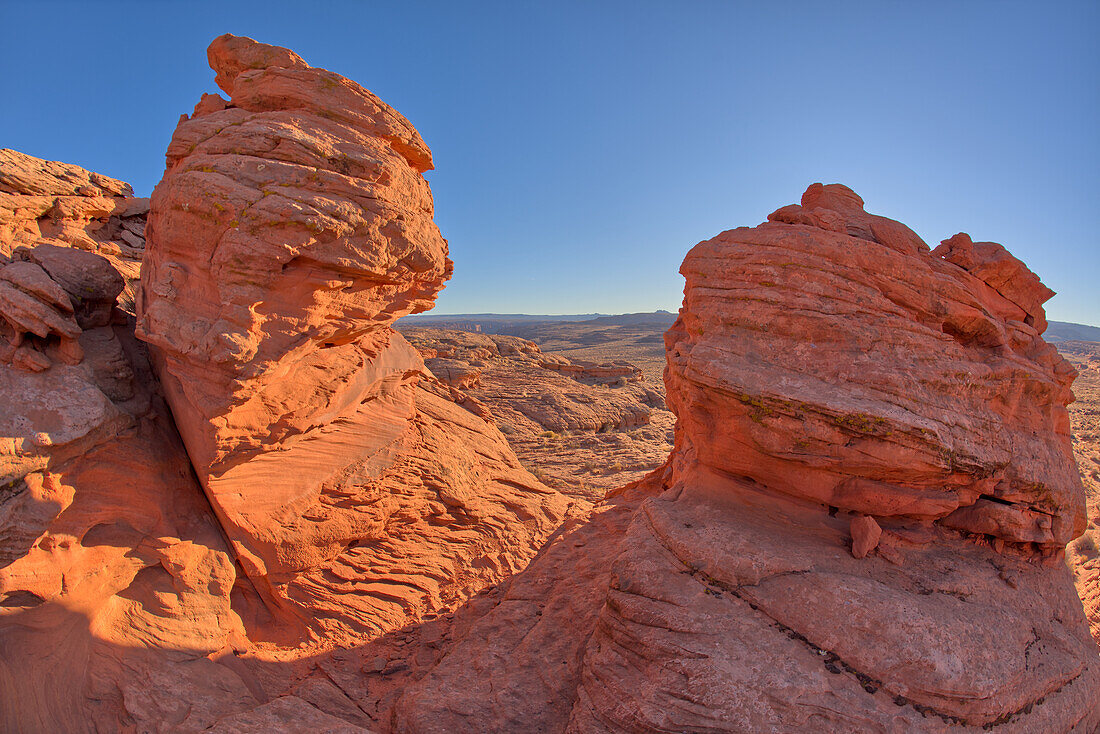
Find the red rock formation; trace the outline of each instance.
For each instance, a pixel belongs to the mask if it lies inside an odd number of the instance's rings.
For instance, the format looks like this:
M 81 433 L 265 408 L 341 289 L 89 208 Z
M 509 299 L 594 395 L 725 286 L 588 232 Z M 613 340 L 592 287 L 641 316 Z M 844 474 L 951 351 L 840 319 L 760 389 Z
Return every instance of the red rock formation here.
M 569 503 L 525 472 L 475 396 L 478 360 L 540 362 L 531 343 L 494 336 L 484 355 L 429 347 L 449 386 L 428 376 L 419 353 L 390 326 L 398 316 L 428 307 L 451 270 L 422 173 L 432 159 L 413 127 L 364 89 L 278 48 L 226 35 L 212 43 L 209 60 L 230 100 L 207 94 L 178 128 L 152 205 L 137 330 L 151 345 L 159 383 L 119 293 L 133 280 L 113 235 L 144 229 L 126 184 L 70 167 L 4 153 L 0 162 L 0 453 L 0 729 L 15 731 L 241 731 L 276 730 L 440 732 L 881 731 L 1093 731 L 1100 722 L 1100 662 L 1060 553 L 1085 524 L 1065 413 L 1073 371 L 1041 338 L 1047 289 L 1002 247 L 957 235 L 932 252 L 905 226 L 867 213 L 850 189 L 818 185 L 759 227 L 725 232 L 687 255 L 684 309 L 666 337 L 668 398 L 678 417 L 675 451 L 663 468 L 560 527 L 529 567 L 522 568 L 569 512 Z M 623 365 L 581 366 L 543 360 L 548 377 L 576 385 L 581 398 L 612 389 L 572 381 L 631 380 Z M 1082 589 L 1095 590 L 1095 544 L 1078 542 Z M 531 407 L 518 396 L 502 409 Z
M 148 209 L 148 199 L 133 197 L 130 184 L 69 164 L 46 161 L 12 150 L 0 149 L 0 262 L 10 260 L 19 248 L 34 247 L 43 243 L 89 251 L 103 256 L 125 278 L 127 285 L 121 306 L 132 310 L 134 293 L 133 284 L 138 276 L 144 245 L 145 216 Z
M 127 280 L 105 234 L 130 220 L 92 201 L 111 179 L 14 155 L 2 181 L 30 190 L 45 166 L 58 181 L 84 177 L 102 189 L 48 192 L 64 205 L 66 239 L 48 239 L 56 222 L 15 195 L 0 202 L 0 220 L 20 225 L 4 234 L 0 271 L 0 637 L 0 729 L 7 731 L 244 731 L 305 725 L 324 731 L 360 731 L 371 719 L 315 666 L 330 648 L 354 644 L 449 607 L 522 567 L 565 516 L 570 503 L 525 472 L 498 430 L 453 402 L 418 387 L 425 370 L 417 352 L 387 326 L 401 314 L 428 307 L 451 270 L 444 243 L 431 219 L 431 198 L 421 172 L 431 164 L 427 149 L 404 120 L 360 87 L 334 74 L 310 68 L 286 50 L 225 36 L 212 44 L 211 58 L 235 99 L 204 98 L 172 143 L 168 171 L 154 198 L 139 331 L 154 347 L 171 414 L 119 294 Z M 113 182 L 124 207 L 129 186 Z
M 694 249 L 681 268 L 689 284 L 680 321 L 669 333 L 669 399 L 681 420 L 681 453 L 706 466 L 764 483 L 771 489 L 858 513 L 939 521 L 1012 543 L 1034 543 L 1058 550 L 1083 530 L 1082 489 L 1073 463 L 1067 411 L 1074 370 L 1026 321 L 1044 322 L 1040 302 L 1051 295 L 1026 268 L 997 245 L 988 245 L 997 262 L 992 286 L 973 274 L 987 271 L 962 257 L 957 243 L 970 239 L 958 235 L 929 256 L 909 239 L 871 239 L 856 225 L 871 216 L 845 206 L 857 197 L 842 186 L 814 187 L 804 197 L 804 207 L 857 235 L 777 222 L 726 232 Z M 792 207 L 784 207 L 771 219 L 789 219 Z M 820 208 L 835 197 L 836 208 Z
M 933 254 L 907 227 L 863 212 L 861 199 L 844 187 L 814 185 L 799 206 L 782 208 L 760 227 L 728 231 L 692 249 L 681 268 L 687 282 L 680 318 L 666 336 L 668 401 L 678 416 L 675 451 L 664 469 L 612 499 L 615 514 L 633 518 L 561 536 L 528 569 L 507 584 L 498 605 L 454 626 L 465 631 L 434 669 L 409 686 L 395 708 L 394 731 L 513 730 L 588 732 L 727 731 L 1092 731 L 1100 722 L 1100 662 L 1066 568 L 1053 560 L 1083 526 L 1083 498 L 1070 451 L 1066 412 L 1073 372 L 1039 334 L 1046 292 L 1028 270 L 997 246 L 968 246 L 957 236 Z M 469 670 L 490 684 L 469 692 Z M 544 592 L 534 597 L 522 592 L 534 579 Z
M 1100 644 L 1100 371 L 1095 368 L 1100 362 L 1100 342 L 1064 341 L 1058 344 L 1059 349 L 1079 372 L 1073 387 L 1075 400 L 1070 409 L 1074 440 L 1074 452 L 1085 488 L 1088 525 L 1085 532 L 1067 547 L 1067 564 L 1073 569 L 1078 590 L 1090 627 L 1093 638 Z
M 389 324 L 406 313 L 428 309 L 451 271 L 446 244 L 432 220 L 432 196 L 422 173 L 431 167 L 431 153 L 409 123 L 367 90 L 337 74 L 311 67 L 287 50 L 227 35 L 210 44 L 209 61 L 230 101 L 208 94 L 179 125 L 167 153 L 167 172 L 152 195 L 137 333 L 152 346 L 161 380 L 194 466 L 238 559 L 261 596 L 245 621 L 277 619 L 283 632 L 295 624 L 315 629 L 326 646 L 391 629 L 429 610 L 456 603 L 485 584 L 518 569 L 564 517 L 567 501 L 525 473 L 497 430 L 452 403 L 417 388 L 424 369 L 420 356 Z
M 0 266 L 0 326 L 17 345 L 0 354 L 0 444 L 0 731 L 116 731 L 135 719 L 179 724 L 182 731 L 212 724 L 225 700 L 252 700 L 246 691 L 226 697 L 229 672 L 204 656 L 226 647 L 242 627 L 229 605 L 235 574 L 227 547 L 197 483 L 131 323 L 115 306 L 124 279 L 105 256 L 68 247 L 43 244 L 15 249 L 16 262 Z M 188 706 L 172 704 L 179 687 L 187 689 Z
M 621 361 L 602 363 L 597 363 L 589 361 L 572 361 L 559 357 L 544 359 L 541 364 L 543 368 L 560 372 L 575 379 L 593 384 L 625 384 L 629 382 L 638 382 L 642 376 L 641 370 L 627 362 Z

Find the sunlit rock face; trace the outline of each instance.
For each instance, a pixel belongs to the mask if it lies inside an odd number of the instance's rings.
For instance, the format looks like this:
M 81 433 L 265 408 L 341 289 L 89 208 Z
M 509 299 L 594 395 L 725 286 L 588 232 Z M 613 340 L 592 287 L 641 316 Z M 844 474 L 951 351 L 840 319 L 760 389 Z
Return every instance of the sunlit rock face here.
M 1003 247 L 957 235 L 932 252 L 907 226 L 864 212 L 862 200 L 844 186 L 814 184 L 797 205 L 777 210 L 764 225 L 728 231 L 691 249 L 681 269 L 687 284 L 679 319 L 666 335 L 668 404 L 678 417 L 674 452 L 665 467 L 610 499 L 586 526 L 572 527 L 504 587 L 498 605 L 455 623 L 461 635 L 434 670 L 406 690 L 393 715 L 397 731 L 430 732 L 465 726 L 481 731 L 510 731 L 521 722 L 535 730 L 575 732 L 758 731 L 1092 731 L 1100 722 L 1100 661 L 1061 552 L 1083 526 L 1083 496 L 1070 449 L 1066 409 L 1074 372 L 1041 337 L 1048 289 Z M 469 670 L 482 682 L 470 696 Z
M 441 383 L 391 325 L 400 315 L 428 308 L 451 271 L 423 175 L 431 153 L 409 123 L 361 87 L 279 48 L 225 35 L 208 52 L 227 99 L 207 94 L 177 128 L 149 216 L 126 184 L 77 168 L 0 150 L 0 731 L 350 731 L 425 732 L 911 731 L 1094 732 L 1100 723 L 1100 661 L 1060 554 L 1083 525 L 1081 490 L 1069 449 L 1066 407 L 1073 372 L 1042 339 L 1047 288 L 1003 247 L 956 234 L 933 252 L 907 227 L 869 213 L 846 187 L 816 185 L 757 228 L 732 230 L 699 245 L 684 259 L 685 305 L 666 339 L 668 400 L 678 416 L 675 451 L 662 468 L 584 513 L 528 475 L 475 400 L 455 401 L 481 374 L 434 351 Z M 587 380 L 630 378 L 620 365 L 591 369 L 547 359 L 539 368 Z M 145 235 L 149 234 L 135 321 L 132 298 Z
M 149 199 L 134 197 L 130 184 L 69 164 L 44 160 L 9 149 L 0 149 L 0 262 L 25 259 L 27 252 L 44 244 L 99 254 L 124 278 L 125 286 L 119 306 L 132 312 L 136 282 L 144 249 L 144 231 Z
M 167 722 L 196 730 L 214 722 L 219 705 L 251 701 L 249 692 L 230 693 L 226 671 L 206 657 L 221 650 L 241 627 L 229 599 L 235 578 L 233 559 L 197 482 L 126 309 L 131 309 L 135 254 L 144 246 L 130 231 L 143 232 L 145 203 L 130 196 L 128 184 L 71 165 L 44 161 L 12 151 L 0 151 L 0 400 L 0 731 L 118 731 L 136 719 Z M 175 693 L 183 688 L 187 704 L 180 706 Z
M 288 50 L 226 35 L 213 41 L 207 55 L 228 100 L 207 94 L 179 125 L 169 146 L 165 176 L 152 194 L 137 332 L 152 347 L 155 363 L 193 464 L 250 584 L 242 593 L 245 623 L 285 631 L 305 627 L 332 643 L 384 631 L 432 609 L 455 602 L 522 565 L 564 516 L 567 501 L 524 472 L 497 430 L 453 403 L 421 390 L 423 359 L 389 324 L 404 314 L 429 309 L 452 270 L 445 242 L 432 219 L 433 203 L 423 172 L 431 168 L 431 153 L 410 123 L 368 91 L 335 73 L 312 67 Z
M 962 233 L 931 252 L 905 225 L 864 213 L 861 199 L 843 185 L 814 186 L 803 196 L 803 205 L 780 208 L 764 226 L 732 230 L 694 248 L 680 268 L 688 283 L 680 319 L 667 336 L 669 399 L 680 419 L 680 450 L 694 463 L 762 483 L 771 490 L 876 517 L 936 522 L 1029 552 L 1054 553 L 1084 529 L 1083 490 L 1073 458 L 1067 410 L 1075 371 L 1040 335 L 1046 321 L 1041 303 L 1052 295 L 1024 265 L 995 243 L 974 243 Z

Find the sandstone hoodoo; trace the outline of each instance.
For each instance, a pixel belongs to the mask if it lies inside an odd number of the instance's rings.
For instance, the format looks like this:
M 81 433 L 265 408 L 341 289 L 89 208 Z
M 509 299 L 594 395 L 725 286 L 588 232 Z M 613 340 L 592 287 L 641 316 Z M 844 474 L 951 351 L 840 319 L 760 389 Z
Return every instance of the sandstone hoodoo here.
M 453 403 L 418 388 L 425 367 L 418 353 L 388 325 L 404 314 L 429 309 L 452 270 L 445 242 L 432 219 L 433 203 L 423 172 L 431 167 L 431 152 L 405 119 L 364 88 L 332 72 L 311 67 L 291 51 L 227 35 L 212 42 L 207 56 L 230 100 L 207 94 L 177 129 L 167 152 L 167 171 L 152 195 L 137 332 L 150 346 L 172 411 L 200 480 L 262 605 L 255 613 L 326 629 L 326 635 L 377 633 L 465 595 L 519 567 L 563 518 L 568 502 L 523 471 L 497 430 Z
M 975 243 L 960 233 L 932 252 L 905 226 L 863 212 L 861 200 L 846 187 L 814 185 L 799 206 L 782 208 L 759 228 L 732 230 L 694 248 L 681 269 L 688 283 L 681 318 L 667 336 L 669 400 L 680 420 L 679 453 L 702 465 L 762 483 L 771 489 L 852 512 L 950 525 L 1026 553 L 1056 553 L 1084 529 L 1083 491 L 1073 459 L 1067 410 L 1075 371 L 1040 335 L 1045 320 L 1041 303 L 1052 295 L 1024 265 L 994 243 Z
M 906 226 L 865 212 L 858 196 L 844 186 L 815 184 L 798 205 L 780 209 L 759 227 L 731 230 L 695 247 L 684 260 L 685 298 L 679 319 L 667 334 L 667 401 L 677 415 L 675 447 L 666 467 L 614 497 L 590 525 L 570 529 L 504 589 L 503 602 L 474 622 L 430 675 L 408 689 L 396 708 L 399 731 L 444 731 L 448 725 L 503 732 L 521 720 L 535 730 L 581 732 L 734 731 L 1092 731 L 1100 721 L 1100 661 L 1061 553 L 1083 526 L 1083 496 L 1071 452 L 1066 408 L 1074 372 L 1041 337 L 1047 289 L 1000 246 L 958 235 L 933 252 Z M 544 590 L 535 613 L 520 603 L 533 583 Z M 459 683 L 470 669 L 488 683 L 472 692 Z
M 11 153 L 0 157 L 0 405 L 0 729 L 7 731 L 131 731 L 276 730 L 308 724 L 324 731 L 358 731 L 369 718 L 310 661 L 446 610 L 525 565 L 574 504 L 527 473 L 496 428 L 446 397 L 413 348 L 388 325 L 403 314 L 428 308 L 452 270 L 422 174 L 432 164 L 427 148 L 406 120 L 352 81 L 310 66 L 286 50 L 227 35 L 213 42 L 209 57 L 231 101 L 208 94 L 181 124 L 169 150 L 167 171 L 152 200 L 136 323 L 125 290 L 137 281 L 125 231 L 145 233 L 145 202 L 129 196 L 129 185 L 74 167 Z

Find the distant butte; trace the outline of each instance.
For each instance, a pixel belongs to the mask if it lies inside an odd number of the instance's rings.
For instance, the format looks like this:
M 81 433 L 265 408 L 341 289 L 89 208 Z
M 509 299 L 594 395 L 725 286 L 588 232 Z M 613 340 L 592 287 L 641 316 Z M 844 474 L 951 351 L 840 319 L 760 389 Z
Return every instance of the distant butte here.
M 18 732 L 625 732 L 903 731 L 1096 732 L 1100 719 L 1100 621 L 1095 519 L 1087 518 L 1084 487 L 1097 491 L 1099 453 L 1072 443 L 1068 407 L 1077 370 L 1043 338 L 1048 288 L 1004 247 L 957 234 L 932 250 L 907 226 L 871 213 L 847 186 L 817 184 L 755 228 L 732 229 L 693 247 L 680 267 L 687 284 L 680 314 L 630 314 L 557 329 L 615 330 L 645 355 L 666 323 L 663 394 L 650 364 L 554 354 L 523 337 L 423 329 L 398 318 L 428 310 L 453 270 L 423 174 L 433 166 L 430 149 L 407 120 L 357 83 L 307 63 L 293 51 L 226 34 L 207 50 L 222 95 L 204 95 L 171 136 L 164 177 L 149 200 L 134 198 L 128 184 L 73 166 L 0 150 L 0 731 Z M 1100 348 L 1067 342 L 1092 402 Z

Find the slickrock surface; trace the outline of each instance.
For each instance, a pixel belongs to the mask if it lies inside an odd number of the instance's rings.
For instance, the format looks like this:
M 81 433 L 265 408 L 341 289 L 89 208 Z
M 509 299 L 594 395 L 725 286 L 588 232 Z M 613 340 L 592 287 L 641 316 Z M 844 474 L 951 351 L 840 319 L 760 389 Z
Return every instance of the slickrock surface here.
M 18 250 L 45 243 L 87 251 L 101 255 L 125 278 L 126 286 L 120 306 L 132 312 L 136 281 L 145 245 L 145 223 L 149 199 L 134 197 L 130 184 L 69 164 L 42 160 L 10 149 L 0 149 L 0 263 L 19 258 Z
M 231 556 L 194 476 L 133 326 L 115 305 L 124 279 L 105 256 L 73 248 L 42 244 L 15 250 L 18 261 L 0 266 L 0 328 L 19 348 L 0 347 L 0 426 L 0 728 L 11 732 L 116 731 L 135 718 L 196 731 L 212 723 L 225 703 L 252 700 L 246 689 L 230 692 L 228 670 L 204 657 L 225 647 L 242 626 L 229 607 L 235 575 Z M 186 689 L 187 704 L 179 703 L 179 688 Z
M 668 402 L 677 415 L 676 446 L 666 467 L 618 493 L 598 512 L 621 519 L 567 529 L 524 571 L 504 585 L 497 604 L 471 621 L 455 617 L 460 635 L 434 668 L 411 683 L 394 707 L 393 731 L 414 732 L 527 730 L 581 732 L 735 731 L 1093 731 L 1100 722 L 1100 659 L 1061 556 L 1063 545 L 1084 529 L 1084 501 L 1070 446 L 1067 406 L 1074 371 L 1039 335 L 1046 293 L 1029 271 L 1000 248 L 956 236 L 933 254 L 907 227 L 864 212 L 860 198 L 844 187 L 813 185 L 800 206 L 783 208 L 761 226 L 728 231 L 692 249 L 681 268 L 687 282 L 680 318 L 666 336 Z
M 649 384 L 638 368 L 625 361 L 606 363 L 575 362 L 555 354 L 544 354 L 534 342 L 512 336 L 398 326 L 406 337 L 418 349 L 432 373 L 448 386 L 451 398 L 471 411 L 497 424 L 522 463 L 547 485 L 579 499 L 599 500 L 610 490 L 638 480 L 664 462 L 671 447 L 673 416 L 664 406 L 663 387 Z
M 244 613 L 246 625 L 269 626 L 275 636 L 304 625 L 329 646 L 376 634 L 458 600 L 520 568 L 564 517 L 569 502 L 524 471 L 500 433 L 475 415 L 418 387 L 424 367 L 420 356 L 389 324 L 406 313 L 428 309 L 452 271 L 445 243 L 432 219 L 433 203 L 423 172 L 431 167 L 430 151 L 407 121 L 368 91 L 339 75 L 311 67 L 287 50 L 228 35 L 214 40 L 207 55 L 230 101 L 208 94 L 178 127 L 167 152 L 167 172 L 152 194 L 137 333 L 152 346 L 159 375 L 188 452 L 243 570 L 260 594 Z

